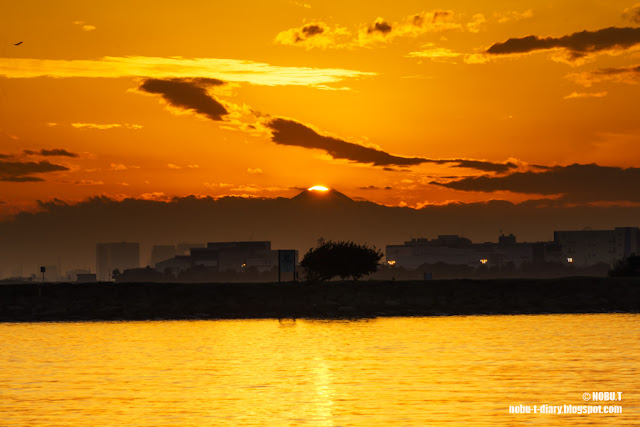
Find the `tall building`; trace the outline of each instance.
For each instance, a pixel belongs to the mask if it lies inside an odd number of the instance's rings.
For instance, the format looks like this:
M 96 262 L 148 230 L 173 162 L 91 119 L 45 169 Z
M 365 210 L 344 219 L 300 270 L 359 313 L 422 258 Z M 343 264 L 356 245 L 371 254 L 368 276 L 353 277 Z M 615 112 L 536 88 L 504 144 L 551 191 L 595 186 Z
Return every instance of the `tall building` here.
M 640 229 L 636 227 L 617 227 L 613 230 L 594 230 L 554 231 L 554 240 L 561 248 L 565 261 L 580 266 L 588 266 L 601 263 L 610 264 L 634 254 L 640 254 Z
M 112 273 L 115 268 L 121 271 L 128 269 L 140 267 L 140 252 L 139 243 L 118 242 L 120 243 L 98 243 L 96 246 L 96 272 L 98 281 L 108 281 L 112 280 Z

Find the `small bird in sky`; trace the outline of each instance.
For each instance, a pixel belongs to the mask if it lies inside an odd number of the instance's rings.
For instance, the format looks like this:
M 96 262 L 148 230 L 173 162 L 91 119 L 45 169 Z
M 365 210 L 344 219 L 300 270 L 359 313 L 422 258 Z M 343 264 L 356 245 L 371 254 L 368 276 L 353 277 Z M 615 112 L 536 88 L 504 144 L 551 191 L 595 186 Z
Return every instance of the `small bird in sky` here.
M 18 46 L 22 44 L 24 42 L 21 41 L 19 42 L 14 44 L 14 46 Z

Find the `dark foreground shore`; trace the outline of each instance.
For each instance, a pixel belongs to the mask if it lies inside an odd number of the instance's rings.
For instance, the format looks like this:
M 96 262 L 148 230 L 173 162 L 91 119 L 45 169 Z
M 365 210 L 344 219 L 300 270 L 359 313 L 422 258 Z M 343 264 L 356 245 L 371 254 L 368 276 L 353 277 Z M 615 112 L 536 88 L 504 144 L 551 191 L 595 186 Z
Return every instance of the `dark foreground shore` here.
M 620 312 L 640 313 L 640 279 L 610 278 L 564 278 L 544 280 L 535 279 L 414 281 L 410 282 L 373 282 L 284 283 L 182 284 L 169 283 L 24 284 L 0 285 L 0 322 L 105 320 L 282 318 L 350 318 L 388 316 L 418 316 L 496 314 L 586 313 Z

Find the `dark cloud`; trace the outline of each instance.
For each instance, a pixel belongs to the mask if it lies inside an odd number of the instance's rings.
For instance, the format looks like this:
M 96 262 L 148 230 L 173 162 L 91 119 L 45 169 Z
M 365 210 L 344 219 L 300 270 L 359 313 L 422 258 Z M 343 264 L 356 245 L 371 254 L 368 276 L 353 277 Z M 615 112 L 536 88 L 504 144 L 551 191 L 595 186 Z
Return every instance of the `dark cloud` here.
M 392 26 L 386 22 L 382 20 L 378 20 L 371 26 L 367 29 L 367 33 L 371 34 L 376 32 L 385 35 L 391 32 L 392 30 Z
M 321 135 L 312 129 L 300 123 L 291 120 L 276 118 L 267 123 L 268 127 L 273 130 L 272 140 L 278 144 L 296 146 L 313 149 L 322 149 L 336 159 L 345 159 L 360 163 L 372 164 L 376 166 L 384 166 L 385 171 L 397 171 L 404 170 L 389 166 L 411 166 L 425 163 L 444 164 L 453 164 L 453 167 L 474 169 L 489 172 L 505 172 L 517 166 L 512 163 L 495 163 L 482 161 L 459 159 L 430 159 L 415 157 L 405 157 L 395 156 L 383 151 L 366 147 L 336 138 Z
M 266 126 L 273 131 L 271 140 L 277 144 L 324 150 L 335 159 L 344 159 L 360 163 L 372 164 L 376 166 L 386 166 L 385 170 L 399 170 L 387 167 L 392 166 L 410 166 L 424 163 L 447 164 L 451 163 L 453 167 L 474 169 L 487 172 L 505 172 L 517 166 L 512 163 L 496 163 L 483 161 L 459 159 L 428 159 L 416 157 L 405 157 L 395 156 L 383 151 L 348 142 L 340 139 L 321 135 L 309 127 L 295 121 L 281 118 L 276 118 L 267 122 Z M 170 104 L 181 108 L 193 110 L 217 121 L 222 120 L 221 116 L 229 112 L 205 90 L 208 86 L 225 84 L 217 79 L 174 79 L 168 80 L 146 79 L 139 88 L 145 92 L 161 94 Z M 59 152 L 64 150 L 50 150 Z M 29 150 L 29 154 L 36 153 Z
M 626 67 L 611 68 L 607 68 L 596 70 L 591 73 L 595 75 L 600 75 L 607 76 L 624 74 L 629 73 L 640 74 L 640 65 L 636 66 Z
M 5 154 L 0 154 L 0 159 L 4 159 L 9 158 L 12 156 Z
M 555 195 L 563 195 L 565 200 L 575 202 L 610 201 L 619 201 L 640 202 L 640 168 L 625 168 L 601 166 L 594 164 L 574 164 L 567 166 L 556 166 L 541 172 L 516 172 L 509 175 L 499 177 L 489 176 L 469 177 L 446 183 L 431 182 L 433 184 L 457 190 L 486 192 L 507 191 L 530 194 Z
M 378 190 L 381 188 L 376 186 L 370 185 L 368 186 L 357 187 L 359 188 L 357 189 L 364 190 Z
M 15 182 L 30 182 L 45 181 L 41 178 L 31 176 L 32 174 L 45 173 L 70 170 L 66 167 L 61 165 L 50 163 L 49 161 L 33 162 L 18 162 L 0 161 L 0 181 Z
M 297 43 L 303 42 L 312 37 L 321 34 L 325 32 L 325 28 L 320 24 L 308 24 L 299 29 L 300 32 L 296 32 L 294 41 Z
M 610 27 L 594 31 L 583 31 L 560 37 L 550 37 L 542 38 L 532 35 L 521 38 L 511 38 L 504 42 L 494 43 L 486 52 L 490 54 L 503 54 L 526 53 L 538 50 L 544 50 L 556 48 L 562 48 L 567 50 L 571 59 L 578 59 L 591 53 L 613 49 L 626 49 L 640 43 L 640 28 L 626 28 Z
M 358 187 L 358 189 L 363 190 L 392 190 L 392 187 L 388 186 L 384 187 L 379 187 L 372 185 L 368 185 L 370 186 L 366 186 Z
M 3 177 L 5 176 L 0 176 L 0 181 L 11 182 L 41 182 L 46 181 L 43 179 L 38 177 L 28 176 L 11 176 Z
M 311 24 L 304 26 L 301 30 L 305 35 L 306 37 L 310 37 L 318 34 L 322 34 L 324 32 L 324 28 L 321 26 L 317 24 Z
M 432 22 L 437 22 L 441 20 L 451 18 L 449 17 L 453 16 L 453 12 L 449 10 L 434 10 L 432 18 Z
M 78 157 L 78 154 L 70 152 L 64 149 L 53 149 L 49 150 L 45 149 L 41 149 L 40 151 L 26 150 L 22 151 L 26 154 L 30 155 L 53 156 Z
M 336 159 L 345 159 L 360 163 L 369 163 L 378 166 L 403 165 L 417 165 L 424 162 L 426 159 L 418 158 L 410 158 L 394 156 L 383 151 L 358 145 L 335 138 L 321 135 L 310 128 L 300 123 L 290 120 L 280 118 L 276 118 L 266 124 L 273 132 L 272 139 L 276 144 L 296 146 L 313 149 L 320 149 L 325 151 Z
M 146 92 L 154 94 L 159 94 L 171 105 L 196 112 L 206 116 L 213 120 L 218 121 L 223 119 L 223 116 L 229 114 L 224 106 L 210 95 L 208 94 L 207 89 L 210 86 L 216 86 L 224 84 L 221 80 L 204 78 L 182 79 L 177 78 L 168 80 L 154 79 L 147 79 L 140 85 L 139 89 Z
M 492 172 L 503 173 L 508 171 L 517 167 L 517 165 L 511 162 L 503 163 L 498 163 L 483 161 L 459 159 L 444 159 L 442 160 L 427 160 L 427 162 L 439 164 L 446 164 L 453 163 L 452 167 L 474 169 L 487 172 Z

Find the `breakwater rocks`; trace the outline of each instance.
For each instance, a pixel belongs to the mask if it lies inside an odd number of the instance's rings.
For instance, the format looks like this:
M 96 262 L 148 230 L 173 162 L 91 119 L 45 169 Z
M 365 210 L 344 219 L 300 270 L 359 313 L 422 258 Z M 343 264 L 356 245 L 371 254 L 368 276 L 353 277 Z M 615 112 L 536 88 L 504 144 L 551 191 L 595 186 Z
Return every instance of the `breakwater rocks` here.
M 393 281 L 332 282 L 318 283 L 222 283 L 200 284 L 151 283 L 38 284 L 34 283 L 0 285 L 0 322 L 37 321 L 120 320 L 176 319 L 313 318 L 358 318 L 384 316 L 423 316 L 444 315 L 565 313 L 640 312 L 640 278 L 588 278 L 551 279 L 457 280 L 397 282 Z

